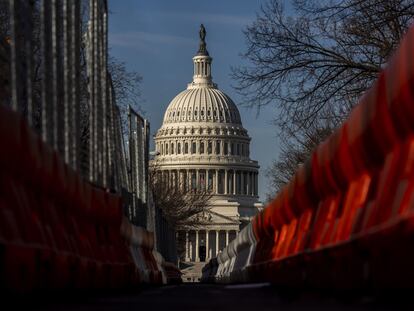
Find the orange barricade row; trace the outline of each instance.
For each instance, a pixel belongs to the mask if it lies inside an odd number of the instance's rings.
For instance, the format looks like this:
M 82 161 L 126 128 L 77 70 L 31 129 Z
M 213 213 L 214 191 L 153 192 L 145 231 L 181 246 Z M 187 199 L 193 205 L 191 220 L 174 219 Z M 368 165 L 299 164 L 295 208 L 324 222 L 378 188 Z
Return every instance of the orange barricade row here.
M 414 259 L 412 244 L 414 239 L 414 32 L 414 25 L 406 35 L 398 49 L 371 89 L 366 92 L 343 125 L 325 141 L 319 145 L 305 164 L 300 167 L 290 182 L 263 211 L 254 218 L 249 226 L 241 231 L 240 235 L 248 236 L 248 232 L 254 233 L 246 240 L 235 239 L 217 258 L 210 261 L 203 271 L 203 280 L 218 282 L 240 282 L 271 281 L 279 285 L 299 287 L 305 286 L 333 288 L 377 287 L 381 288 L 412 287 L 411 281 L 414 276 L 414 269 L 410 264 Z M 242 265 L 233 265 L 243 254 L 239 247 L 243 243 L 243 249 L 254 249 L 252 257 Z
M 131 252 L 131 247 L 120 233 L 123 218 L 121 197 L 97 188 L 85 181 L 74 171 L 62 161 L 61 157 L 38 137 L 18 114 L 0 104 L 0 141 L 2 145 L 0 156 L 0 263 L 0 288 L 16 291 L 30 291 L 36 289 L 71 289 L 116 288 L 138 285 L 145 281 L 160 284 L 166 280 L 162 257 L 153 253 L 153 249 L 146 248 L 142 256 L 143 263 L 138 262 Z M 151 274 L 146 280 L 144 273 Z M 145 264 L 145 271 L 139 268 Z

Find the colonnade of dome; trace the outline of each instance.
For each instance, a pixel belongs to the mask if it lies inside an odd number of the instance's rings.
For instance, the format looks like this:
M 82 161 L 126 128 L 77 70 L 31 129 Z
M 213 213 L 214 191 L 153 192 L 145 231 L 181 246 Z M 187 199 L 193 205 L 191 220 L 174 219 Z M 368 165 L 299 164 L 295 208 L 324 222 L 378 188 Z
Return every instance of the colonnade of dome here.
M 159 171 L 157 177 L 168 187 L 180 188 L 186 191 L 207 191 L 217 195 L 227 195 L 248 196 L 257 197 L 258 193 L 258 174 L 256 170 L 243 168 L 235 168 L 227 167 L 223 168 L 206 167 L 205 165 L 198 168 L 191 168 L 181 169 L 183 168 L 170 169 L 166 168 Z

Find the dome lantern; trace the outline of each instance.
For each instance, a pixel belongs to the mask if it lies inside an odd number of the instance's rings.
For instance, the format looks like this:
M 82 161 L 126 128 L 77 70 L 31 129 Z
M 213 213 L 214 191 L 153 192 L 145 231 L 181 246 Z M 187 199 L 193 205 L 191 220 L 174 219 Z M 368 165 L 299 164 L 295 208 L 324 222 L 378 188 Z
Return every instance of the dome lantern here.
M 196 87 L 205 86 L 216 87 L 216 85 L 212 82 L 211 69 L 212 58 L 210 57 L 206 47 L 205 37 L 206 35 L 206 31 L 202 23 L 199 32 L 200 40 L 199 49 L 197 53 L 193 58 L 194 68 L 193 82 L 188 85 L 188 88 L 192 88 Z

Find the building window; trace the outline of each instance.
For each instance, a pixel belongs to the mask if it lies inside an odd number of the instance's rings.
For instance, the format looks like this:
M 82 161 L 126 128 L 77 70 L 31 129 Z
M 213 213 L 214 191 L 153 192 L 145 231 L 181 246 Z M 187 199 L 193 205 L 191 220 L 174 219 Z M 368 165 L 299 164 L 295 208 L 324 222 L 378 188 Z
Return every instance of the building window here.
M 181 152 L 181 144 L 179 143 L 177 143 L 177 154 L 180 154 Z
M 216 144 L 216 153 L 218 156 L 221 152 L 220 147 L 220 141 L 217 141 Z
M 212 152 L 212 142 L 210 141 L 208 142 L 208 146 L 207 150 L 208 154 L 211 154 Z
M 165 154 L 168 155 L 168 143 L 166 143 L 165 148 Z
M 224 144 L 224 151 L 223 149 L 224 155 L 226 155 L 228 154 L 228 144 L 226 141 Z
M 174 154 L 174 143 L 171 143 L 171 154 Z
M 231 143 L 231 150 L 230 154 L 233 155 L 234 155 L 234 143 Z
M 184 154 L 188 154 L 188 143 L 186 142 L 184 146 Z
M 161 144 L 161 152 L 159 153 L 163 154 L 163 144 Z
M 196 142 L 192 142 L 192 154 L 195 154 L 196 152 Z
M 200 153 L 203 154 L 204 154 L 204 142 L 201 142 L 200 145 Z
M 245 151 L 244 148 L 244 144 L 242 144 L 241 147 L 241 155 L 244 156 L 245 154 L 244 155 Z

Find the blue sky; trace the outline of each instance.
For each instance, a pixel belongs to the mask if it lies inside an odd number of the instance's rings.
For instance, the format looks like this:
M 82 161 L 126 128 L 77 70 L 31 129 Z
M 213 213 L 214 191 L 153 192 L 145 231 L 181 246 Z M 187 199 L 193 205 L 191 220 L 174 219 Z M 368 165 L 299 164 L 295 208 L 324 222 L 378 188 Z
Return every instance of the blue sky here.
M 231 97 L 236 104 L 240 102 L 240 98 L 231 86 L 236 83 L 230 78 L 231 67 L 240 65 L 243 61 L 240 55 L 247 48 L 242 30 L 255 19 L 256 13 L 265 1 L 253 0 L 246 1 L 236 0 L 211 0 L 207 1 L 173 0 L 109 0 L 109 8 L 111 13 L 109 19 L 109 45 L 113 56 L 125 62 L 128 69 L 137 71 L 143 76 L 141 105 L 146 117 L 150 120 L 152 135 L 161 126 L 163 114 L 170 101 L 192 81 L 192 58 L 198 50 L 198 33 L 200 24 L 203 23 L 207 32 L 206 40 L 209 53 L 213 57 L 212 72 L 213 78 L 218 87 Z M 251 158 L 258 160 L 261 167 L 259 174 L 259 193 L 262 201 L 267 191 L 267 182 L 264 171 L 278 154 L 279 148 L 276 128 L 271 124 L 276 114 L 273 107 L 266 107 L 257 115 L 256 110 L 239 107 L 244 126 L 252 137 L 251 148 Z

